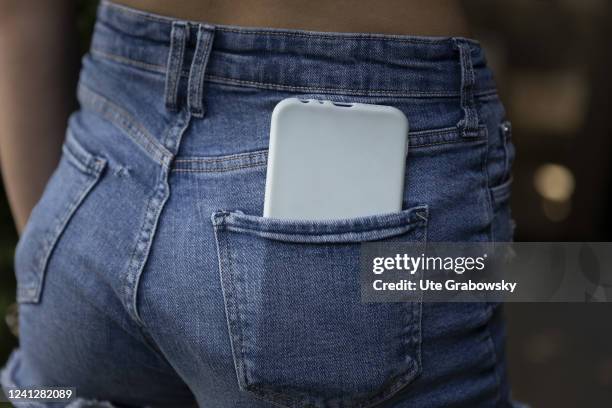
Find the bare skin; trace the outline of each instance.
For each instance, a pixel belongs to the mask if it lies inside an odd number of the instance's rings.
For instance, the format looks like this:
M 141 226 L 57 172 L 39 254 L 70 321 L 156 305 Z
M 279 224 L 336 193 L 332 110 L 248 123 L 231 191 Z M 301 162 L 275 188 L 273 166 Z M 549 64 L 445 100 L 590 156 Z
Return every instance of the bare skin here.
M 181 0 L 177 1 L 157 0 L 115 0 L 116 3 L 158 14 L 217 24 L 236 25 L 252 27 L 269 27 L 320 31 L 376 33 L 409 35 L 440 36 L 468 36 L 467 26 L 460 2 L 456 0 L 271 0 Z
M 18 231 L 21 231 L 59 159 L 68 115 L 74 107 L 74 88 L 78 65 L 76 50 L 73 5 L 71 0 L 0 0 L 0 164 L 5 187 Z M 355 32 L 433 36 L 470 36 L 460 3 L 455 0 L 255 0 L 116 0 L 122 5 L 158 14 L 216 24 L 342 32 Z
M 34 205 L 38 200 L 50 175 L 58 163 L 68 115 L 75 106 L 74 87 L 78 66 L 78 58 L 75 39 L 75 26 L 70 0 L 43 1 L 1 0 L 0 5 L 0 162 L 5 188 L 18 232 L 22 230 Z

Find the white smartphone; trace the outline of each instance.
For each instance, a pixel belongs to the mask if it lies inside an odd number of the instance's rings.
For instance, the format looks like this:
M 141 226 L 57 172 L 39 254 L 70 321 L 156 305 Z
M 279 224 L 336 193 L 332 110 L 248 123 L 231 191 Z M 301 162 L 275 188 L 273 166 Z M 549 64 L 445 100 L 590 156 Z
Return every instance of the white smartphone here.
M 278 103 L 272 113 L 264 207 L 264 217 L 300 220 L 328 220 L 352 218 L 400 211 L 402 207 L 406 157 L 408 149 L 408 120 L 401 111 L 393 107 L 378 105 L 289 98 Z

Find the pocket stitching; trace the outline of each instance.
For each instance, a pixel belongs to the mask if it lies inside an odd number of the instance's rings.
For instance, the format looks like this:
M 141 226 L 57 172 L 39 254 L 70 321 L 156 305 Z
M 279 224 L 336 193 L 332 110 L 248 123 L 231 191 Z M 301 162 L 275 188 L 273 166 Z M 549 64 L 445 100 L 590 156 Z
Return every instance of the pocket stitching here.
M 106 160 L 90 153 L 77 141 L 72 132 L 68 131 L 66 140 L 61 150 L 66 154 L 68 161 L 84 173 L 95 176 L 106 166 Z
M 241 312 L 236 297 L 238 291 L 233 271 L 234 262 L 230 249 L 228 236 L 220 236 L 219 231 L 246 233 L 228 226 L 228 218 L 236 212 L 226 211 L 217 211 L 211 216 L 219 255 L 219 266 L 223 295 L 226 302 L 226 316 L 228 325 L 232 352 L 239 387 L 257 397 L 276 404 L 288 404 L 280 406 L 291 406 L 304 403 L 304 396 L 299 394 L 281 393 L 267 387 L 249 383 L 249 370 L 245 355 L 243 330 L 240 321 Z M 392 386 L 388 385 L 375 395 L 358 399 L 343 397 L 335 397 L 333 406 L 344 407 L 372 407 L 391 397 L 414 380 L 421 371 L 421 356 L 420 343 L 422 298 L 410 304 L 410 310 L 405 310 L 406 325 L 413 323 L 414 327 L 405 339 L 404 363 L 406 372 L 397 375 Z M 410 228 L 394 235 L 402 235 L 417 227 L 424 228 L 416 231 L 416 241 L 424 243 L 426 239 L 427 211 L 427 206 L 411 207 L 411 216 L 403 219 L 405 223 L 409 224 Z M 224 282 L 230 285 L 232 294 L 225 290 Z M 228 260 L 224 266 L 222 259 Z M 403 309 L 409 309 L 407 304 Z
M 233 359 L 240 388 L 246 389 L 248 388 L 246 376 L 244 352 L 244 345 L 242 327 L 238 324 L 239 316 L 238 318 L 239 309 L 233 295 L 227 292 L 223 283 L 226 279 L 231 286 L 234 295 L 237 291 L 235 283 L 232 274 L 224 274 L 220 272 L 223 269 L 221 252 L 219 255 L 219 263 L 222 293 L 225 300 L 226 319 L 230 329 L 229 332 Z M 221 236 L 215 232 L 215 236 L 217 243 L 218 251 L 223 250 L 223 255 L 228 261 L 227 268 L 233 268 L 232 256 L 229 247 L 229 243 L 227 237 Z M 239 349 L 240 355 L 236 356 L 236 349 Z M 220 237 L 223 241 L 223 249 L 220 241 Z M 235 347 L 236 341 L 240 347 Z
M 502 202 L 507 199 L 511 196 L 511 186 L 513 182 L 513 178 L 511 177 L 501 184 L 490 188 L 491 194 L 493 198 L 495 205 L 499 205 Z
M 512 126 L 510 121 L 506 120 L 500 124 L 500 128 L 502 133 L 502 140 L 504 151 L 504 176 L 508 177 L 511 165 L 510 148 L 511 139 L 512 133 Z
M 290 220 L 260 217 L 247 215 L 239 211 L 220 210 L 213 213 L 211 218 L 213 225 L 221 227 L 229 231 L 248 233 L 260 236 L 267 234 L 280 237 L 303 236 L 319 236 L 324 235 L 332 237 L 350 233 L 366 235 L 379 230 L 401 230 L 396 234 L 408 232 L 414 227 L 427 222 L 428 205 L 420 205 L 395 213 L 391 213 L 347 219 L 322 221 L 300 220 Z M 325 242 L 316 240 L 313 242 Z M 341 237 L 336 240 L 341 241 Z M 296 242 L 292 238 L 291 242 Z
M 64 205 L 60 214 L 53 216 L 52 226 L 43 232 L 44 234 L 33 256 L 35 260 L 34 266 L 35 279 L 28 283 L 20 283 L 18 279 L 17 300 L 21 303 L 39 303 L 48 263 L 57 244 L 66 227 L 77 209 L 91 190 L 97 183 L 106 165 L 106 160 L 92 155 L 85 150 L 69 132 L 61 151 L 66 153 L 65 159 L 68 163 L 90 179 L 82 183 L 80 190 L 70 203 Z

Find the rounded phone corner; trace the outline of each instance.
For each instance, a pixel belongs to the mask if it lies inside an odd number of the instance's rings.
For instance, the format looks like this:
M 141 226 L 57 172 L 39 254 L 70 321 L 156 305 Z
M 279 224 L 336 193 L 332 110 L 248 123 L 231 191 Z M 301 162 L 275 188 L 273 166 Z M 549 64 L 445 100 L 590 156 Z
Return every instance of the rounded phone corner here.
M 303 105 L 303 102 L 299 99 L 295 97 L 289 97 L 291 98 L 286 98 L 280 101 L 276 104 L 274 108 L 271 116 L 272 122 L 282 113 L 284 113 L 289 110 L 297 106 Z
M 399 109 L 395 107 L 391 106 L 387 106 L 385 107 L 389 112 L 389 113 L 396 117 L 402 122 L 402 126 L 405 127 L 407 133 L 409 130 L 409 122 L 407 116 Z

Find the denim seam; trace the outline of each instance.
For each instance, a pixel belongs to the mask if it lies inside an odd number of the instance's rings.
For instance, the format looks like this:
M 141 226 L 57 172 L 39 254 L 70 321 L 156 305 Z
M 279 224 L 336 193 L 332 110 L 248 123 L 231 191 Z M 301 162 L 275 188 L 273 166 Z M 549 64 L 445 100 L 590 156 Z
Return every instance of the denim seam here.
M 490 188 L 491 194 L 496 204 L 504 200 L 508 199 L 511 195 L 511 187 L 513 180 L 512 176 L 505 181 L 501 184 L 494 186 Z
M 136 67 L 141 68 L 161 74 L 165 74 L 167 70 L 165 66 L 155 64 L 151 64 L 114 54 L 111 54 L 97 49 L 92 46 L 89 52 L 91 54 L 102 58 L 129 65 L 132 65 Z M 183 75 L 182 71 L 180 75 Z
M 165 132 L 163 146 L 172 154 L 172 158 L 166 167 L 170 169 L 178 151 L 179 150 L 182 138 L 191 120 L 191 114 L 187 110 L 183 109 L 174 115 L 175 121 L 173 125 L 168 127 Z
M 188 173 L 222 173 L 229 172 L 237 170 L 250 168 L 265 167 L 267 164 L 267 162 L 262 162 L 260 163 L 253 163 L 253 164 L 230 167 L 222 169 L 189 169 L 173 168 L 172 170 L 173 172 Z
M 457 130 L 456 126 L 450 126 L 452 127 L 448 127 L 430 130 L 410 131 L 409 132 L 409 138 L 414 137 L 429 136 L 441 134 L 453 133 L 457 133 Z
M 496 190 L 492 189 L 491 192 L 492 192 L 495 203 L 498 204 L 508 199 L 511 195 L 512 194 L 508 191 L 506 191 L 499 193 L 497 193 Z
M 422 370 L 422 332 L 423 310 L 423 293 L 421 292 L 419 299 L 419 326 L 418 324 L 419 334 L 418 332 L 419 339 L 417 349 L 417 359 L 419 374 Z M 423 240 L 425 248 L 427 248 L 429 225 L 429 208 L 427 205 L 425 208 L 425 215 L 418 213 L 416 214 L 424 220 L 423 233 Z
M 312 86 L 299 86 L 244 80 L 227 77 L 221 77 L 213 75 L 206 75 L 206 79 L 214 83 L 237 86 L 242 85 L 255 88 L 285 91 L 338 94 L 361 95 L 371 95 L 380 97 L 385 96 L 408 98 L 425 98 L 429 97 L 436 98 L 456 98 L 460 97 L 460 93 L 455 92 L 433 91 L 411 91 L 379 90 L 357 89 L 335 88 Z M 474 93 L 474 97 L 497 95 L 497 89 L 484 89 Z
M 497 91 L 498 90 L 493 89 L 488 92 L 484 93 L 483 92 L 475 93 L 475 97 L 477 97 L 482 101 L 486 102 L 493 101 L 498 101 L 499 99 L 499 95 Z
M 141 317 L 138 308 L 138 296 L 141 277 L 147 263 L 156 233 L 160 218 L 166 203 L 171 193 L 168 180 L 170 172 L 170 168 L 166 165 L 161 168 L 155 189 L 152 195 L 148 197 L 144 216 L 128 266 L 125 277 L 127 281 L 125 289 L 125 307 L 140 327 L 145 327 L 145 323 Z M 184 109 L 177 117 L 174 125 L 169 128 L 167 142 L 172 150 L 178 150 L 182 137 L 189 125 L 191 116 Z
M 257 81 L 244 80 L 228 77 L 222 77 L 210 74 L 205 74 L 205 80 L 214 83 L 239 86 L 245 86 L 263 89 L 300 92 L 315 92 L 335 94 L 366 95 L 402 97 L 408 98 L 415 97 L 421 98 L 432 97 L 453 98 L 460 97 L 460 93 L 454 92 L 430 91 L 431 92 L 419 91 L 372 90 L 362 89 L 363 90 L 324 87 L 316 86 L 299 86 Z M 146 63 L 126 57 L 108 53 L 92 48 L 89 53 L 121 63 L 135 66 L 155 73 L 162 74 L 166 74 L 166 67 L 159 65 Z M 485 89 L 474 93 L 474 97 L 489 97 L 498 95 L 496 89 Z M 188 71 L 182 71 L 181 76 L 188 77 Z
M 79 95 L 83 106 L 88 107 L 102 115 L 106 119 L 121 130 L 133 141 L 145 151 L 153 159 L 164 166 L 168 166 L 171 160 L 172 154 L 160 143 L 156 140 L 154 136 L 127 111 L 115 104 L 105 97 L 97 93 L 81 82 L 79 85 Z
M 430 143 L 425 144 L 421 144 L 413 146 L 413 148 L 421 148 L 435 146 L 452 145 L 456 144 L 477 143 L 481 142 L 483 141 L 479 139 L 475 139 L 471 141 L 465 140 L 460 140 L 446 141 Z
M 427 225 L 428 220 L 428 216 L 422 213 L 428 214 L 428 206 L 412 207 L 412 210 L 403 210 L 403 214 L 397 216 L 393 219 L 386 219 L 382 222 L 372 223 L 366 223 L 339 225 L 334 226 L 335 231 L 327 231 L 322 229 L 315 231 L 292 225 L 292 231 L 287 232 L 278 227 L 273 227 L 263 228 L 259 225 L 251 226 L 239 221 L 229 222 L 227 220 L 233 212 L 225 211 L 216 212 L 213 216 L 213 224 L 216 226 L 222 225 L 225 229 L 240 232 L 265 232 L 271 234 L 279 234 L 289 236 L 294 235 L 313 235 L 317 236 L 326 235 L 339 235 L 349 233 L 367 233 L 372 231 L 394 229 L 405 227 L 409 228 L 405 232 L 410 231 L 414 227 Z M 417 216 L 421 220 L 416 220 Z M 218 222 L 217 218 L 222 218 Z
M 452 40 L 452 37 L 442 37 L 438 39 L 430 38 L 431 39 L 419 38 L 401 38 L 397 36 L 385 34 L 353 33 L 338 33 L 332 34 L 313 31 L 296 30 L 282 31 L 247 29 L 233 28 L 225 26 L 215 26 L 216 30 L 226 32 L 230 32 L 239 34 L 258 35 L 269 35 L 293 38 L 318 39 L 331 40 L 352 40 L 361 41 L 359 40 L 394 42 L 413 44 L 437 45 L 447 43 Z
M 77 167 L 80 171 L 89 175 L 96 177 L 100 171 L 104 168 L 107 163 L 107 160 L 90 154 L 83 149 L 78 143 L 74 137 L 73 133 L 69 130 L 65 143 L 62 147 L 62 152 L 66 154 L 68 160 L 72 165 Z
M 485 329 L 486 330 L 487 342 L 489 345 L 492 356 L 493 362 L 493 370 L 496 386 L 495 396 L 496 402 L 495 406 L 498 406 L 501 401 L 501 379 L 499 373 L 497 369 L 499 365 L 499 359 L 495 348 L 495 344 L 488 323 Z M 489 305 L 486 306 L 489 308 Z
M 380 224 L 375 224 L 370 227 L 363 228 L 351 224 L 346 226 L 339 231 L 309 231 L 297 230 L 294 232 L 287 232 L 276 230 L 265 230 L 255 227 L 241 226 L 231 225 L 225 222 L 224 226 L 228 231 L 245 232 L 266 232 L 271 234 L 288 235 L 312 235 L 316 236 L 323 235 L 333 235 L 358 234 L 384 230 L 409 228 L 406 232 L 410 231 L 412 229 L 412 225 L 404 225 L 414 223 L 416 226 L 424 224 L 426 220 L 418 211 L 423 211 L 421 210 L 417 210 L 412 214 L 408 214 L 390 225 Z M 421 221 L 413 219 L 418 216 L 421 218 Z
M 409 138 L 425 137 L 429 137 L 437 135 L 456 134 L 458 133 L 457 126 L 452 126 L 454 127 L 450 127 L 428 130 L 417 131 L 410 133 L 409 131 Z M 485 138 L 487 131 L 486 125 L 480 125 L 477 132 L 478 134 L 478 138 Z M 457 138 L 458 141 L 466 141 L 462 138 Z
M 203 157 L 181 158 L 174 159 L 174 163 L 191 163 L 195 162 L 200 163 L 214 163 L 225 162 L 235 160 L 239 160 L 245 158 L 260 156 L 267 156 L 268 150 L 260 150 L 258 151 L 250 152 L 233 154 L 224 156 L 214 157 Z
M 412 325 L 412 331 L 410 339 L 411 341 L 409 346 L 417 348 L 417 372 L 419 371 L 421 363 L 420 358 L 420 344 L 419 339 L 421 332 L 421 323 L 422 323 L 420 319 L 419 310 L 415 308 L 415 304 L 422 304 L 423 292 L 419 290 L 419 295 L 416 301 L 411 303 L 411 318 L 409 323 L 418 320 L 418 325 Z M 422 224 L 422 228 L 418 230 L 417 238 L 415 242 L 426 244 L 427 218 L 421 214 L 416 214 L 423 220 Z M 421 273 L 422 276 L 422 270 Z
M 438 131 L 425 131 L 421 133 L 417 133 L 409 134 L 409 147 L 418 148 L 426 147 L 436 145 L 440 145 L 458 143 L 468 143 L 486 141 L 488 132 L 485 126 L 480 126 L 476 134 L 469 138 L 462 137 L 460 132 L 457 127 L 449 128 Z M 418 142 L 414 140 L 412 140 L 417 138 Z M 434 139 L 439 139 L 435 141 L 431 141 Z
M 246 356 L 244 336 L 242 325 L 238 324 L 241 320 L 241 313 L 240 308 L 236 300 L 232 297 L 234 304 L 237 321 L 234 322 L 234 326 L 236 326 L 240 333 L 238 338 L 239 342 L 241 362 L 240 364 L 242 371 L 241 375 L 243 378 L 245 388 L 248 388 L 249 377 L 248 376 L 249 371 Z M 237 295 L 237 289 L 235 280 L 232 272 L 234 267 L 234 260 L 229 247 L 229 240 L 227 236 L 225 238 L 226 250 L 226 254 L 228 262 L 229 276 L 230 283 L 232 287 L 233 293 Z
M 489 242 L 494 241 L 493 224 L 494 220 L 494 216 L 493 199 L 491 195 L 490 186 L 490 178 L 488 166 L 489 162 L 489 148 L 490 140 L 487 140 L 487 144 L 484 148 L 483 157 L 481 158 L 482 166 L 481 171 L 484 177 L 482 189 L 484 191 L 485 205 L 485 212 L 488 217 L 487 224 L 488 222 L 487 234 L 487 238 Z M 489 139 L 489 135 L 487 135 L 487 139 Z
M 357 243 L 365 240 L 362 238 L 350 239 L 354 235 L 379 234 L 376 236 L 368 236 L 366 240 L 379 240 L 394 236 L 408 233 L 412 231 L 417 227 L 421 227 L 423 223 L 416 223 L 412 225 L 365 230 L 357 232 L 335 233 L 295 233 L 297 234 L 259 231 L 245 228 L 235 227 L 226 227 L 227 231 L 253 235 L 260 238 L 292 243 L 293 244 L 322 244 L 345 243 Z M 317 239 L 317 237 L 330 237 L 330 240 L 321 239 Z M 292 238 L 306 237 L 306 239 L 292 239 Z
M 240 389 L 246 390 L 247 386 L 244 353 L 242 337 L 243 335 L 240 325 L 237 325 L 236 319 L 240 319 L 238 315 L 239 311 L 232 294 L 225 290 L 225 281 L 230 284 L 234 293 L 236 292 L 235 283 L 232 276 L 226 276 L 231 273 L 232 263 L 231 254 L 229 248 L 228 238 L 220 233 L 219 226 L 213 223 L 217 246 L 219 269 L 222 293 L 223 294 L 227 325 L 228 329 L 235 372 Z M 227 265 L 223 265 L 223 259 L 227 259 Z M 224 220 L 227 214 L 220 215 Z M 225 270 L 226 266 L 230 271 Z M 236 355 L 238 351 L 241 355 Z
M 153 239 L 161 211 L 169 195 L 162 181 L 160 179 L 153 193 L 147 200 L 147 204 L 141 224 L 138 230 L 139 232 L 132 251 L 125 276 L 126 282 L 124 289 L 124 299 L 127 310 L 137 324 L 144 328 L 145 325 L 138 312 L 137 303 L 138 285 L 151 248 Z
M 500 125 L 500 130 L 502 133 L 502 140 L 504 152 L 504 178 L 508 178 L 510 170 L 510 146 L 509 146 L 511 139 L 511 134 L 512 130 L 510 121 L 506 120 Z
M 446 97 L 450 98 L 459 97 L 460 93 L 450 92 L 441 92 L 433 91 L 429 92 L 411 91 L 376 90 L 341 88 L 334 88 L 314 86 L 299 86 L 237 79 L 233 78 L 215 76 L 210 74 L 205 76 L 210 82 L 233 85 L 243 85 L 265 89 L 286 91 L 303 92 L 312 92 L 340 94 L 363 95 L 392 96 L 415 97 Z
M 415 221 L 411 215 L 406 219 L 402 220 L 403 222 L 391 226 L 383 225 L 375 225 L 370 228 L 359 229 L 357 232 L 349 229 L 341 232 L 315 231 L 308 231 L 284 232 L 264 230 L 253 227 L 241 227 L 225 224 L 223 227 L 229 231 L 240 232 L 254 232 L 293 236 L 297 235 L 320 236 L 336 236 L 348 234 L 358 234 L 391 229 L 403 229 L 402 225 L 406 223 L 408 224 L 415 223 L 415 226 L 422 225 L 425 223 L 422 221 Z M 404 227 L 408 229 L 404 232 L 408 232 L 413 228 L 409 225 Z

